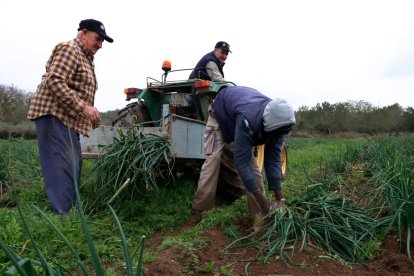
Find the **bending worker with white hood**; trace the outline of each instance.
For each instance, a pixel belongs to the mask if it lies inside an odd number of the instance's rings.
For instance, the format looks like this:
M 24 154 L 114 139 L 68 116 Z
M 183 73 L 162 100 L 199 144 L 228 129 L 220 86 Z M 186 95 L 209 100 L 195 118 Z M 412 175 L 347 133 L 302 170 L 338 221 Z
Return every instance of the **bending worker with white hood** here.
M 258 145 L 265 144 L 264 166 L 268 182 L 268 189 L 273 190 L 277 205 L 283 205 L 283 196 L 281 188 L 282 177 L 280 165 L 281 149 L 285 135 L 289 133 L 296 122 L 293 109 L 285 100 L 279 99 L 272 100 L 255 89 L 241 86 L 226 87 L 217 95 L 209 110 L 209 117 L 207 121 L 205 132 L 205 151 L 207 158 L 202 167 L 196 193 L 192 205 L 192 211 L 190 219 L 190 224 L 196 224 L 201 221 L 203 211 L 211 209 L 214 204 L 222 152 L 225 144 L 234 142 L 234 162 L 241 179 L 246 189 L 250 215 L 259 213 L 266 214 L 270 211 L 272 205 L 265 197 L 263 179 L 253 154 L 253 148 Z

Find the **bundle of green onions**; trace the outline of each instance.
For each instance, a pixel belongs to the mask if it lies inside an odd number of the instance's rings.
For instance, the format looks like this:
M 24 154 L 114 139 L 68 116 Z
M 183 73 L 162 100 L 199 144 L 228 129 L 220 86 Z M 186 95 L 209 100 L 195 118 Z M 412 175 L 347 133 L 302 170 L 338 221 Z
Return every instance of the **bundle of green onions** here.
M 126 133 L 119 132 L 120 138 L 115 140 L 113 144 L 103 146 L 100 150 L 104 153 L 96 165 L 95 170 L 96 177 L 93 186 L 93 191 L 95 202 L 89 204 L 93 206 L 100 203 L 106 204 L 115 195 L 119 196 L 119 199 L 112 203 L 116 206 L 116 201 L 127 198 L 133 199 L 142 192 L 149 190 L 158 189 L 158 178 L 169 179 L 172 174 L 172 169 L 174 160 L 171 154 L 172 149 L 167 138 L 152 134 L 143 134 L 138 128 L 132 128 Z
M 310 198 L 311 193 L 305 197 L 291 202 L 288 207 L 278 209 L 268 215 L 268 222 L 260 229 L 247 236 L 235 240 L 228 248 L 242 247 L 255 248 L 259 250 L 259 260 L 266 262 L 277 253 L 287 264 L 292 262 L 286 250 L 291 250 L 290 256 L 293 256 L 294 250 L 300 244 L 299 251 L 306 249 L 311 245 L 324 251 L 331 257 L 351 263 L 358 263 L 369 257 L 373 248 L 373 244 L 377 243 L 373 235 L 375 228 L 379 226 L 380 222 L 373 218 L 369 217 L 365 211 L 349 200 L 331 195 L 323 195 Z

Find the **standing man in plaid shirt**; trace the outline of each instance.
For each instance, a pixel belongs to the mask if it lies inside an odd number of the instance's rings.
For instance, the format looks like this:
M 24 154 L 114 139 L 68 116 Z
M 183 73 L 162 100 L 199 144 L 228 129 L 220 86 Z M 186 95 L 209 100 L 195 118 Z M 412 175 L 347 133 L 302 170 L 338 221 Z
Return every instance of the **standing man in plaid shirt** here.
M 60 214 L 68 214 L 75 202 L 74 184 L 79 183 L 82 166 L 82 159 L 79 135 L 88 136 L 93 128 L 97 127 L 100 122 L 100 113 L 94 106 L 94 98 L 98 87 L 94 67 L 94 56 L 105 40 L 112 43 L 113 39 L 107 35 L 104 25 L 99 21 L 92 19 L 84 19 L 79 24 L 78 33 L 75 39 L 58 44 L 54 49 L 46 65 L 46 72 L 42 77 L 41 82 L 32 98 L 27 118 L 35 121 L 41 169 L 45 184 L 46 193 L 55 213 Z

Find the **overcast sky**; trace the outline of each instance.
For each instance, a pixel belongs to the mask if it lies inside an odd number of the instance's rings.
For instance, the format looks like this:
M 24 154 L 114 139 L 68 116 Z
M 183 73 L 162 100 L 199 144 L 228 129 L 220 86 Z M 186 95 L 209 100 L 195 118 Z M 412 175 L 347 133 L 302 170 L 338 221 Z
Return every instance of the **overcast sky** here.
M 77 0 L 66 1 L 48 0 L 0 0 L 0 84 L 13 85 L 29 92 L 35 92 L 53 47 L 59 42 L 69 40 L 76 36 L 78 25 L 82 19 L 93 18 L 103 22 L 109 35 L 114 39 L 114 43 L 105 43 L 95 56 L 96 73 L 99 85 L 95 105 L 101 111 L 112 110 L 126 106 L 123 89 L 127 87 L 145 88 L 147 76 L 160 80 L 162 74 L 161 65 L 163 60 L 170 59 L 173 69 L 192 68 L 202 56 L 213 49 L 216 42 L 222 40 L 229 43 L 233 53 L 229 54 L 224 70 L 226 79 L 240 85 L 253 87 L 272 98 L 284 98 L 296 109 L 301 106 L 314 106 L 325 101 L 332 103 L 363 100 L 380 107 L 397 103 L 404 107 L 414 106 L 414 1 L 389 0 L 355 1 L 349 0 L 341 1 L 329 0 L 325 1 L 217 0 L 204 1 L 186 0 L 97 1 Z M 190 73 L 171 75 L 169 79 L 185 79 Z

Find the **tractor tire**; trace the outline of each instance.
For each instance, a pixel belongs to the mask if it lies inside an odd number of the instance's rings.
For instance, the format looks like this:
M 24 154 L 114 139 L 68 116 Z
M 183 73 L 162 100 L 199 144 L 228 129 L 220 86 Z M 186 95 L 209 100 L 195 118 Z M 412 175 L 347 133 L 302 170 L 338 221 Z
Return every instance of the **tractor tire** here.
M 284 142 L 282 146 L 281 153 L 281 158 L 280 162 L 281 168 L 281 172 L 282 180 L 283 180 L 287 177 L 288 163 L 288 145 Z M 257 155 L 256 157 L 259 168 L 262 172 L 262 175 L 265 176 L 264 161 L 264 145 L 262 145 L 257 147 Z
M 281 153 L 281 170 L 282 180 L 283 180 L 287 177 L 288 163 L 288 145 L 285 143 L 283 143 Z
M 143 103 L 138 101 L 139 102 L 134 102 L 129 104 L 124 108 L 118 112 L 118 117 L 112 122 L 112 126 L 126 127 L 130 127 L 136 124 L 152 121 L 147 108 Z

